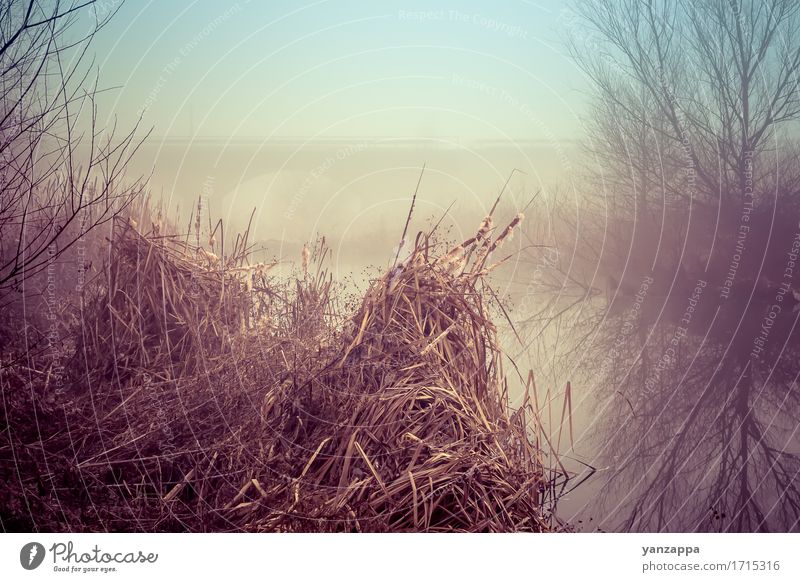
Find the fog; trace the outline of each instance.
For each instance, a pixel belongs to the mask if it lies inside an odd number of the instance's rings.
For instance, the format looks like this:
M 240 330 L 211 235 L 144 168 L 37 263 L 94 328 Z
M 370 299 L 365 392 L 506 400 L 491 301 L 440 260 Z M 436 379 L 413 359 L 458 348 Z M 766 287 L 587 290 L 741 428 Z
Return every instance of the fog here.
M 215 220 L 221 219 L 230 232 L 240 232 L 247 227 L 251 212 L 255 210 L 250 238 L 279 256 L 295 259 L 302 245 L 320 234 L 327 237 L 335 252 L 333 269 L 351 270 L 366 265 L 386 263 L 398 242 L 422 165 L 427 165 L 418 195 L 414 226 L 422 227 L 429 218 L 439 218 L 450 208 L 445 221 L 453 230 L 453 238 L 469 235 L 486 213 L 510 175 L 514 174 L 503 200 L 510 212 L 527 204 L 537 191 L 546 192 L 565 177 L 564 165 L 574 163 L 575 149 L 571 144 L 538 142 L 505 145 L 488 143 L 462 144 L 440 140 L 418 141 L 362 140 L 262 142 L 220 141 L 145 143 L 133 172 L 151 175 L 152 200 L 164 202 L 168 215 L 187 218 L 201 197 Z

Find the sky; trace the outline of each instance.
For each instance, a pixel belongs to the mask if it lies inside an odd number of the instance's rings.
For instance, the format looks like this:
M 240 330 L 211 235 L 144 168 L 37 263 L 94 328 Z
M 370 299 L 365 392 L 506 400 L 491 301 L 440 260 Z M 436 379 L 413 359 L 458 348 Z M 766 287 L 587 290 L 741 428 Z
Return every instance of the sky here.
M 94 43 L 102 87 L 111 88 L 100 101 L 100 117 L 115 117 L 123 128 L 131 125 L 141 115 L 143 128 L 151 128 L 157 138 L 292 139 L 322 139 L 362 137 L 459 140 L 570 140 L 579 138 L 587 82 L 566 53 L 565 40 L 570 31 L 570 14 L 562 2 L 512 0 L 505 2 L 446 1 L 360 2 L 345 0 L 258 1 L 244 0 L 235 3 L 198 0 L 183 2 L 127 1 Z M 97 9 L 102 15 L 118 6 L 118 0 L 99 0 Z

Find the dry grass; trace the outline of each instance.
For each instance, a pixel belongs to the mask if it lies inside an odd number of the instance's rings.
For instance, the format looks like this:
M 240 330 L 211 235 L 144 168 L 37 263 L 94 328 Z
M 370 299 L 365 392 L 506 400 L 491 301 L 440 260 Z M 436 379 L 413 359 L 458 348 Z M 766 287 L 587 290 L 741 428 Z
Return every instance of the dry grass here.
M 567 477 L 562 469 L 544 460 L 552 454 L 530 398 L 517 410 L 509 410 L 502 354 L 488 304 L 493 295 L 485 280 L 495 254 L 522 217 L 497 233 L 488 217 L 474 237 L 448 250 L 433 243 L 431 235 L 420 233 L 405 258 L 372 283 L 359 305 L 349 310 L 324 266 L 325 241 L 303 253 L 301 271 L 292 282 L 272 279 L 266 266 L 246 266 L 246 236 L 229 256 L 219 257 L 176 238 L 142 234 L 130 221 L 117 224 L 108 268 L 85 307 L 70 376 L 59 399 L 39 398 L 26 406 L 53 423 L 33 436 L 20 427 L 30 416 L 13 419 L 3 451 L 14 456 L 20 477 L 6 484 L 5 495 L 23 500 L 6 511 L 4 525 L 51 530 L 220 531 L 550 531 L 567 529 L 555 516 L 555 485 Z M 6 367 L 2 378 L 9 388 L 31 385 L 30 379 Z

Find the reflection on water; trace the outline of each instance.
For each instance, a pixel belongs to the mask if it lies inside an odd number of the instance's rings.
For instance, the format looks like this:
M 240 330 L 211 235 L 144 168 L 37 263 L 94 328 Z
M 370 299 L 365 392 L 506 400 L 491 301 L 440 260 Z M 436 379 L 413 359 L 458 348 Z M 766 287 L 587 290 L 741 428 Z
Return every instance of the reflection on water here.
M 227 143 L 223 141 L 146 143 L 138 170 L 152 174 L 153 193 L 182 224 L 201 198 L 204 214 L 221 218 L 228 233 L 244 230 L 250 222 L 258 260 L 278 258 L 287 272 L 299 258 L 303 244 L 324 234 L 332 250 L 330 271 L 351 290 L 361 290 L 393 260 L 421 167 L 426 164 L 410 232 L 422 229 L 443 216 L 442 231 L 454 241 L 472 233 L 511 176 L 498 212 L 498 223 L 524 209 L 538 190 L 539 195 L 526 213 L 525 229 L 508 249 L 515 257 L 491 277 L 510 321 L 499 308 L 496 313 L 504 347 L 515 363 L 509 374 L 511 406 L 522 401 L 524 382 L 514 370 L 535 370 L 542 422 L 552 435 L 561 432 L 561 460 L 575 476 L 574 484 L 591 477 L 561 499 L 561 516 L 583 529 L 715 529 L 754 530 L 765 525 L 788 530 L 800 512 L 800 500 L 789 495 L 789 507 L 781 506 L 798 470 L 796 333 L 800 288 L 786 277 L 798 226 L 789 212 L 777 216 L 766 209 L 753 215 L 746 253 L 741 250 L 736 217 L 677 206 L 658 217 L 590 212 L 577 195 L 581 164 L 577 150 L 568 144 L 526 143 L 506 145 L 335 139 L 327 142 Z M 567 381 L 571 387 L 570 416 L 575 442 L 566 437 L 564 400 Z M 736 271 L 731 276 L 731 257 L 736 257 Z

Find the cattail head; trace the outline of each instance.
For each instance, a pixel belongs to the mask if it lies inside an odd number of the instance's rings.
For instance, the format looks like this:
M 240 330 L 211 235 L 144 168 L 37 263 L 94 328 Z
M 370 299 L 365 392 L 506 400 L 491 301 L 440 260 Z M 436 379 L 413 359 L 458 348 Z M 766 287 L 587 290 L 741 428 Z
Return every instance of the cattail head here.
M 452 249 L 446 254 L 440 257 L 435 264 L 444 272 L 452 275 L 457 273 L 462 270 L 466 263 L 466 253 L 464 248 L 461 244 Z
M 197 212 L 195 219 L 195 234 L 197 246 L 200 246 L 200 235 L 201 225 L 202 203 L 202 198 L 198 197 Z
M 307 244 L 304 244 L 302 252 L 302 268 L 304 273 L 307 273 L 310 260 L 310 251 Z
M 452 261 L 447 264 L 447 269 L 450 274 L 457 274 L 462 271 L 466 263 L 466 256 L 462 255 L 454 257 Z
M 496 248 L 501 246 L 505 240 L 511 240 L 515 229 L 524 219 L 524 213 L 519 213 L 509 224 L 503 232 L 498 238 L 495 243 L 494 247 Z
M 209 264 L 213 266 L 220 260 L 217 255 L 202 248 L 200 248 L 199 251 L 200 253 Z
M 493 222 L 491 215 L 487 215 L 483 220 L 480 225 L 476 238 L 477 241 L 480 241 L 484 239 L 491 228 L 492 228 Z

